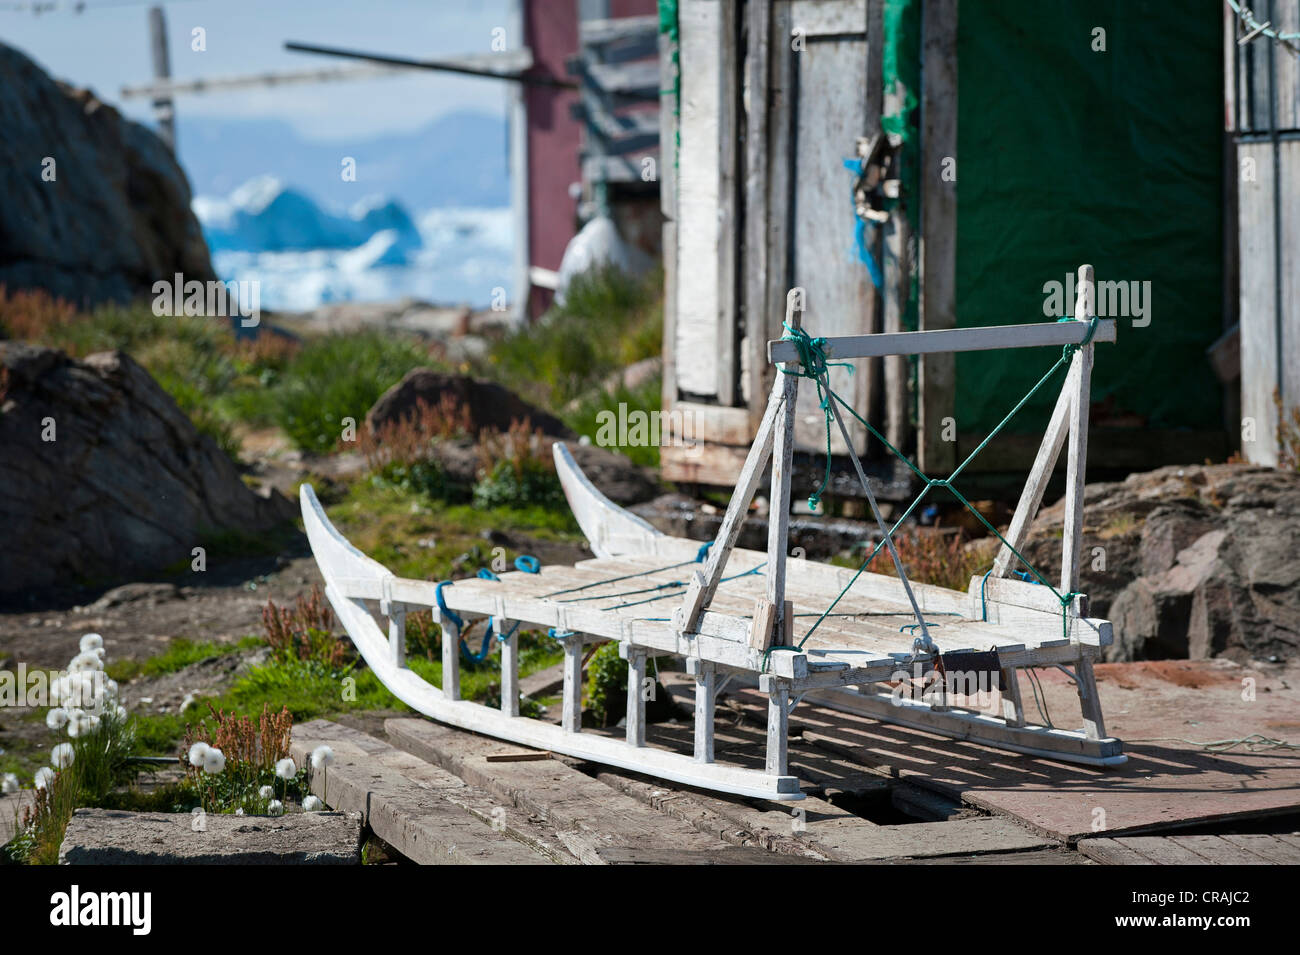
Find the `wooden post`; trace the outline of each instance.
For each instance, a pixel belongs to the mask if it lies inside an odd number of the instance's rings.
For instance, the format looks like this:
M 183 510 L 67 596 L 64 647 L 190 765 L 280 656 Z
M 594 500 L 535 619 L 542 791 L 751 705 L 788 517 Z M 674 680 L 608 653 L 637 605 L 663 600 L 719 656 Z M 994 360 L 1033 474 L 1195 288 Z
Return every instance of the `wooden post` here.
M 1084 732 L 1088 739 L 1099 739 L 1107 737 L 1092 663 L 1087 653 L 1082 652 L 1075 668 L 1076 688 L 1080 702 L 1084 725 Z
M 765 772 L 772 775 L 787 775 L 789 699 L 789 685 L 787 681 L 765 677 L 768 683 L 768 709 Z
M 1002 715 L 1007 725 L 1011 727 L 1022 727 L 1026 725 L 1025 721 L 1022 698 L 1020 692 L 1017 669 L 1013 667 L 1008 667 L 1000 671 L 1000 683 Z
M 581 731 L 582 697 L 582 658 L 584 643 L 583 637 L 579 634 L 573 634 L 564 638 L 562 723 L 562 728 L 567 732 L 576 733 Z
M 405 604 L 390 600 L 381 600 L 380 605 L 381 613 L 388 617 L 388 634 L 391 660 L 397 667 L 406 667 L 405 629 L 407 608 Z
M 764 415 L 739 477 L 703 571 L 695 571 L 687 588 L 682 605 L 674 612 L 674 627 L 679 632 L 693 632 L 700 613 L 711 601 L 735 543 L 773 448 L 777 420 L 784 405 L 783 383 L 775 382 Z
M 778 635 L 784 632 L 786 572 L 789 543 L 789 521 L 791 506 L 791 476 L 798 378 L 794 373 L 787 374 L 779 371 L 774 387 L 781 389 L 783 403 L 775 421 L 771 471 L 767 548 L 768 556 L 766 596 L 777 611 L 772 630 Z M 786 309 L 786 323 L 793 329 L 800 329 L 804 304 L 801 291 L 792 288 L 787 294 Z M 789 368 L 784 362 L 779 368 Z M 799 368 L 795 367 L 789 371 L 798 372 Z
M 713 663 L 696 658 L 687 658 L 687 672 L 695 677 L 695 702 L 694 757 L 697 762 L 712 763 L 714 759 L 714 722 L 716 691 L 716 667 Z
M 154 80 L 163 83 L 170 79 L 170 65 L 164 13 L 162 6 L 155 6 L 149 9 L 150 42 Z M 158 134 L 171 152 L 175 153 L 176 145 L 173 101 L 170 96 L 156 96 L 152 102 L 154 116 L 158 126 Z
M 460 627 L 434 608 L 434 613 L 442 631 L 442 671 L 443 693 L 449 700 L 460 700 Z
M 515 622 L 496 616 L 493 620 L 501 650 L 501 710 L 508 716 L 514 717 L 519 715 L 520 707 L 518 640 L 518 631 L 510 632 Z M 504 633 L 510 633 L 509 637 L 504 637 Z
M 1050 480 L 1068 431 L 1073 393 L 1077 390 L 1073 384 L 1075 371 L 1072 365 L 1063 385 L 1005 538 L 1007 543 L 1002 545 L 995 560 L 993 575 L 997 577 L 1008 577 L 1017 562 L 1011 549 L 1020 550 L 1028 536 L 1030 526 L 1040 506 L 1046 487 Z
M 629 745 L 642 747 L 646 744 L 645 701 L 643 690 L 646 674 L 647 650 L 624 643 L 620 643 L 620 655 L 627 659 L 628 667 L 626 716 L 625 722 L 626 738 Z
M 919 323 L 922 329 L 955 328 L 955 283 L 957 204 L 956 190 L 957 126 L 958 105 L 957 52 L 958 0 L 922 0 L 922 148 L 920 186 L 921 220 L 920 254 L 921 264 Z M 944 418 L 955 418 L 956 355 L 948 353 L 923 356 L 918 362 L 918 455 L 921 469 L 931 474 L 952 472 L 956 465 L 956 441 L 943 441 Z
M 1090 343 L 1076 350 L 1072 364 L 1074 375 L 1071 400 L 1066 492 L 1064 506 L 1064 522 L 1061 588 L 1062 595 L 1076 590 L 1079 583 L 1080 554 L 1082 541 L 1084 497 L 1090 393 L 1090 382 L 1094 345 Z M 1092 265 L 1081 265 L 1078 271 L 1078 286 L 1074 318 L 1079 321 L 1089 321 L 1094 315 L 1094 276 Z

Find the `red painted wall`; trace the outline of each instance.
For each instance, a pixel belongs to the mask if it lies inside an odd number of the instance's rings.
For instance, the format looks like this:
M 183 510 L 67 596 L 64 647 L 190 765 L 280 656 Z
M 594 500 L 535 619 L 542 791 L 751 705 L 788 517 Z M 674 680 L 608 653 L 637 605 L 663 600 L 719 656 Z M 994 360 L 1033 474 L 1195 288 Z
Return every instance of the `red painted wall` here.
M 582 125 L 570 115 L 570 105 L 579 99 L 576 91 L 529 85 L 525 94 L 528 123 L 528 248 L 530 265 L 558 270 L 566 245 L 575 233 L 577 200 L 570 195 L 570 186 L 580 182 L 579 151 Z M 524 8 L 524 42 L 533 52 L 534 73 L 570 80 L 564 62 L 577 53 L 578 18 L 577 0 L 526 0 Z M 654 14 L 657 10 L 657 0 L 612 0 L 609 6 L 611 18 Z M 527 312 L 534 317 L 550 303 L 550 291 L 533 288 Z

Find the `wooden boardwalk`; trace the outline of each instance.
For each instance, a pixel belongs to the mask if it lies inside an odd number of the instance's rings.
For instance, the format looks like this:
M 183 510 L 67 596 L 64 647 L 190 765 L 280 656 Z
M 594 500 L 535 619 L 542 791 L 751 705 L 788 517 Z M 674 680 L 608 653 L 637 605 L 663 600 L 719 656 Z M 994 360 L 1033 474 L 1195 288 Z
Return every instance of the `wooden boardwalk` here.
M 1098 863 L 1112 865 L 1300 865 L 1300 833 L 1287 834 L 1271 834 L 1160 836 L 1112 838 L 1093 838 L 1080 840 L 1077 847 L 1079 852 Z

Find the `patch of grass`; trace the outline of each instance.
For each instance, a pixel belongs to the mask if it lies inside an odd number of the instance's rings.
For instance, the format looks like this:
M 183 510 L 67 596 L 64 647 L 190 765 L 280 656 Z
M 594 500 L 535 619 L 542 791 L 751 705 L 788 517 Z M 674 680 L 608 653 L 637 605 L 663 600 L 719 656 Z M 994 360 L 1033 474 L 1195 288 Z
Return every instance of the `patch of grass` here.
M 582 400 L 578 406 L 564 415 L 565 422 L 578 434 L 590 437 L 593 442 L 624 454 L 634 463 L 640 466 L 657 468 L 659 464 L 659 449 L 666 436 L 660 433 L 658 443 L 649 440 L 620 444 L 617 431 L 621 405 L 628 421 L 635 412 L 645 413 L 647 421 L 662 411 L 661 376 L 656 376 L 635 389 L 629 389 L 621 385 L 612 393 L 600 389 Z M 611 420 L 613 424 L 612 444 L 607 441 Z
M 415 367 L 431 364 L 429 356 L 411 342 L 382 333 L 369 331 L 355 334 L 326 336 L 306 344 L 293 361 L 282 369 L 274 385 L 265 391 L 265 413 L 267 419 L 282 428 L 300 449 L 320 453 L 333 451 L 342 436 L 345 418 L 352 418 L 359 427 L 371 407 L 380 395 Z
M 532 400 L 555 410 L 600 386 L 608 376 L 642 359 L 662 354 L 662 274 L 657 271 L 638 279 L 629 277 L 614 269 L 604 269 L 579 278 L 569 287 L 565 305 L 554 307 L 535 324 L 523 328 L 493 345 L 483 371 Z
M 248 636 L 235 643 L 196 642 L 185 638 L 177 638 L 161 653 L 143 660 L 121 659 L 110 661 L 105 668 L 108 676 L 121 684 L 141 677 L 155 677 L 179 671 L 195 663 L 263 645 L 265 641 L 255 636 Z

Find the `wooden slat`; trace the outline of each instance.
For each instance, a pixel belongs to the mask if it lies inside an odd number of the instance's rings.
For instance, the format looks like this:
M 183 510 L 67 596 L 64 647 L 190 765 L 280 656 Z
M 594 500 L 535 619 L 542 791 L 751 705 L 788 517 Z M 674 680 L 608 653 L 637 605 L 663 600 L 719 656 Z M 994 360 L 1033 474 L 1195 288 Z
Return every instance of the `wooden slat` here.
M 1093 860 L 1104 865 L 1153 865 L 1158 864 L 1135 848 L 1131 847 L 1114 838 L 1088 838 L 1079 840 L 1076 850 Z
M 828 358 L 840 360 L 891 355 L 917 355 L 941 352 L 965 352 L 1011 348 L 1047 347 L 1081 343 L 1087 334 L 1088 324 L 1080 322 L 1055 323 L 1044 323 L 889 333 L 866 336 L 849 336 L 827 339 L 824 350 Z M 798 354 L 793 342 L 775 340 L 768 342 L 768 358 L 770 362 L 798 361 Z M 1096 343 L 1114 342 L 1117 338 L 1114 319 L 1101 319 L 1092 341 Z
M 384 727 L 393 744 L 513 803 L 519 810 L 537 814 L 563 834 L 566 846 L 583 862 L 601 862 L 597 849 L 616 846 L 681 850 L 722 849 L 723 843 L 676 821 L 666 818 L 583 773 L 558 761 L 535 762 L 487 763 L 485 756 L 499 747 L 500 742 L 418 719 L 389 719 Z

